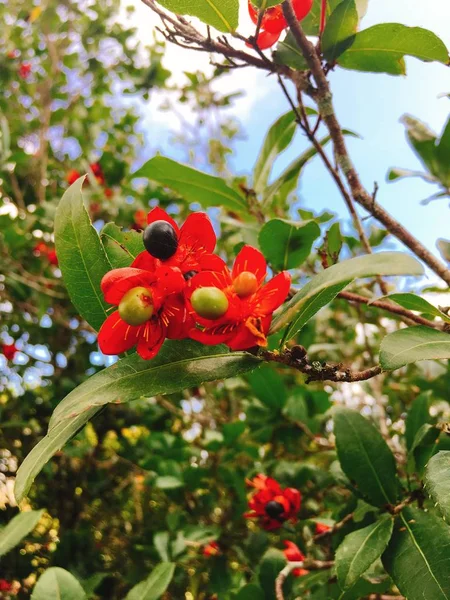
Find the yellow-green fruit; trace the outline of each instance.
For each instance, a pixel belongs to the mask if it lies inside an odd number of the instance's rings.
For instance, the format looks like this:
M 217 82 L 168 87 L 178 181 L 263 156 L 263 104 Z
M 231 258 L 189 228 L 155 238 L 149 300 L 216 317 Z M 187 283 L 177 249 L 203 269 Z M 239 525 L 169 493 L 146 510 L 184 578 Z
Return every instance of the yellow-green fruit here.
M 154 310 L 151 293 L 146 287 L 135 287 L 128 291 L 123 297 L 118 308 L 120 317 L 128 324 L 132 326 L 137 326 L 141 325 L 150 319 L 153 314 Z
M 220 289 L 213 287 L 203 287 L 195 290 L 191 297 L 191 303 L 194 310 L 201 317 L 212 320 L 218 319 L 224 315 L 228 309 L 228 300 L 225 294 Z

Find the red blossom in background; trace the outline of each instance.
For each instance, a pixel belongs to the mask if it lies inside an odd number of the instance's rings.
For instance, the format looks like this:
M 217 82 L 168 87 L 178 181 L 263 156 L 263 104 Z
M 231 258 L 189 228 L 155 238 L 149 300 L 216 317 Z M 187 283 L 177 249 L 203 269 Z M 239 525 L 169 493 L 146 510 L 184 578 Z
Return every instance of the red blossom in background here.
M 265 10 L 262 17 L 261 24 L 261 29 L 258 35 L 257 42 L 258 47 L 262 50 L 266 49 L 274 45 L 278 40 L 281 34 L 288 26 L 283 14 L 283 10 L 280 4 Z M 301 22 L 309 13 L 312 7 L 313 0 L 293 0 L 292 4 L 297 18 Z M 255 25 L 258 23 L 258 18 L 259 10 L 248 0 L 248 8 L 250 17 Z
M 97 162 L 98 163 L 93 163 L 89 165 L 90 168 L 95 177 L 98 184 L 100 185 L 104 185 L 105 183 L 105 177 L 101 165 Z
M 147 220 L 148 225 L 158 221 L 165 221 L 173 227 L 177 240 L 177 249 L 171 257 L 163 261 L 155 258 L 145 251 L 138 255 L 132 265 L 133 267 L 152 271 L 159 266 L 163 264 L 167 266 L 179 268 L 183 274 L 216 268 L 222 265 L 221 259 L 212 254 L 216 244 L 216 236 L 208 216 L 204 213 L 191 213 L 181 227 L 161 208 L 157 207 L 148 213 Z
M 7 360 L 13 360 L 18 350 L 14 343 L 10 344 L 2 344 L 1 346 L 1 350 L 3 354 Z
M 134 222 L 133 229 L 142 230 L 147 226 L 147 212 L 142 209 L 138 209 L 134 214 Z
M 81 173 L 78 171 L 74 169 L 72 169 L 68 171 L 66 175 L 66 180 L 70 186 L 71 185 L 80 177 L 81 177 Z
M 283 272 L 272 278 L 269 283 L 264 284 L 267 271 L 267 265 L 263 255 L 252 246 L 244 246 L 237 256 L 231 273 L 223 262 L 221 271 L 201 272 L 190 280 L 186 295 L 189 304 L 195 290 L 204 287 L 211 287 L 221 289 L 228 299 L 228 309 L 221 317 L 213 320 L 204 318 L 198 315 L 190 303 L 190 309 L 199 328 L 192 330 L 190 337 L 207 345 L 225 343 L 233 350 L 244 350 L 257 345 L 267 346 L 267 336 L 270 326 L 273 312 L 283 303 L 289 292 L 291 279 L 287 272 Z
M 105 193 L 105 197 L 109 199 L 114 196 L 114 191 L 110 188 L 105 188 L 104 193 Z
M 166 338 L 179 339 L 187 337 L 187 332 L 191 326 L 189 316 L 186 310 L 181 292 L 186 283 L 179 269 L 170 267 L 160 267 L 153 272 L 132 268 L 115 269 L 104 276 L 101 283 L 101 288 L 106 302 L 118 306 L 119 310 L 111 314 L 102 325 L 98 338 L 99 347 L 104 354 L 113 355 L 120 354 L 136 346 L 138 354 L 145 359 L 150 359 L 155 356 Z M 144 315 L 142 322 L 138 324 L 131 324 L 122 318 L 120 311 L 125 311 L 127 307 L 122 302 L 127 293 L 136 291 L 137 299 Z M 145 319 L 145 309 L 152 314 Z
M 36 244 L 33 250 L 37 256 L 45 256 L 50 264 L 57 266 L 58 264 L 58 259 L 55 250 L 50 248 L 45 242 L 41 241 Z
M 257 490 L 248 502 L 249 508 L 252 510 L 244 515 L 247 518 L 258 519 L 262 527 L 268 531 L 280 528 L 285 521 L 296 522 L 298 513 L 301 505 L 301 495 L 299 491 L 293 488 L 282 488 L 276 480 L 259 473 L 253 480 L 248 480 L 247 484 Z
M 306 559 L 304 555 L 295 543 L 287 540 L 283 542 L 285 549 L 283 552 L 285 557 L 288 562 L 302 562 Z M 297 568 L 292 571 L 292 575 L 296 577 L 300 577 L 308 574 L 310 572 L 308 570 L 301 568 Z
M 0 579 L 0 591 L 7 592 L 11 591 L 13 588 L 13 584 L 8 581 L 4 579 Z
M 315 526 L 315 533 L 317 534 L 321 534 L 331 530 L 333 528 L 332 527 L 328 525 L 323 523 L 317 522 Z
M 218 543 L 216 541 L 212 541 L 204 546 L 202 552 L 203 555 L 207 557 L 216 556 L 220 554 L 221 554 L 220 548 Z
M 21 63 L 18 70 L 19 77 L 25 80 L 28 78 L 31 73 L 31 68 L 32 68 L 30 63 L 24 62 L 26 63 Z

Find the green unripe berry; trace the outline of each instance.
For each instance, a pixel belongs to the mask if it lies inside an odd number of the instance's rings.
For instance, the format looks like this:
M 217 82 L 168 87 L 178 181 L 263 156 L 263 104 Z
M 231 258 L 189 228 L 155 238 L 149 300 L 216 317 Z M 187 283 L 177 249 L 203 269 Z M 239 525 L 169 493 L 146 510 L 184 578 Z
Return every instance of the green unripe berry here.
M 128 291 L 123 297 L 118 308 L 119 314 L 123 321 L 132 326 L 137 326 L 141 325 L 147 321 L 152 317 L 154 310 L 151 293 L 146 287 L 135 287 Z
M 228 309 L 228 300 L 224 292 L 217 288 L 213 287 L 203 287 L 195 290 L 191 297 L 191 303 L 194 310 L 199 316 L 207 319 L 214 320 L 223 316 Z

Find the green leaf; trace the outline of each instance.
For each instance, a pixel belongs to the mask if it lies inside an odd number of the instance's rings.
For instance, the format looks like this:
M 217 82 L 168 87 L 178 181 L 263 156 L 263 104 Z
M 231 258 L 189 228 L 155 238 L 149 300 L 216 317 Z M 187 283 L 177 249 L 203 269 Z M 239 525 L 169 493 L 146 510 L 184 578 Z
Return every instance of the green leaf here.
M 352 45 L 358 27 L 359 17 L 354 0 L 343 0 L 332 13 L 327 22 L 321 41 L 323 54 L 328 61 L 333 62 L 346 50 Z
M 275 318 L 271 329 L 271 333 L 277 332 L 289 323 L 284 339 L 290 339 L 324 306 L 333 300 L 337 295 L 341 291 L 355 279 L 380 275 L 420 275 L 424 272 L 422 266 L 413 258 L 407 254 L 396 252 L 383 252 L 375 254 L 362 256 L 343 261 L 328 268 L 315 277 L 307 284 L 287 303 L 282 311 Z
M 241 588 L 237 594 L 233 598 L 233 600 L 265 600 L 265 595 L 262 589 L 256 585 L 252 584 L 247 584 Z
M 414 442 L 415 437 L 420 428 L 425 424 L 430 422 L 430 414 L 429 412 L 431 396 L 431 392 L 425 392 L 416 397 L 408 411 L 405 422 L 405 436 L 407 449 L 410 450 Z
M 220 178 L 207 174 L 163 156 L 155 156 L 134 173 L 132 177 L 143 177 L 152 180 L 177 192 L 188 202 L 199 202 L 203 207 L 220 206 L 237 211 L 248 211 L 246 200 Z
M 399 484 L 396 473 L 396 466 L 394 456 L 378 430 L 368 421 L 357 412 L 343 408 L 336 411 L 334 418 L 334 427 L 338 457 L 344 472 L 361 493 L 365 495 L 369 503 L 375 506 L 383 506 L 387 504 L 395 504 L 398 496 Z
M 80 314 L 94 329 L 98 330 L 108 316 L 106 310 L 108 306 L 104 301 L 100 286 L 101 280 L 111 267 L 97 233 L 91 223 L 83 202 L 81 189 L 85 177 L 81 177 L 65 192 L 56 210 L 55 223 L 55 245 L 62 276 L 72 302 Z
M 409 455 L 408 467 L 413 471 L 415 470 L 421 478 L 426 465 L 432 456 L 436 452 L 438 440 L 441 432 L 438 428 L 426 423 L 420 427 L 420 428 L 416 434 Z
M 175 569 L 175 563 L 164 562 L 157 565 L 150 575 L 145 581 L 141 582 L 131 589 L 124 600 L 158 600 L 164 593 L 166 591 L 172 580 Z
M 439 163 L 439 171 L 440 177 L 445 186 L 450 187 L 450 159 L 449 161 L 450 153 L 450 118 L 449 118 L 442 134 L 438 145 L 436 151 L 436 157 Z
M 27 456 L 17 472 L 15 488 L 15 497 L 19 500 L 24 497 L 36 476 L 49 459 L 59 450 L 105 405 L 109 403 L 128 402 L 139 398 L 171 393 L 200 385 L 202 382 L 228 378 L 249 371 L 261 363 L 256 357 L 244 352 L 229 352 L 225 346 L 207 346 L 191 341 L 182 341 L 166 341 L 158 355 L 150 361 L 143 360 L 136 354 L 120 360 L 110 367 L 92 376 L 69 394 L 56 408 L 50 421 L 48 433 Z
M 425 360 L 433 360 L 446 359 L 450 358 L 450 335 L 441 331 L 423 326 L 416 326 L 399 330 L 386 336 L 382 341 L 380 349 L 380 364 L 384 370 L 393 370 L 414 362 Z
M 144 252 L 143 238 L 142 234 L 135 231 L 124 231 L 113 223 L 107 223 L 103 228 L 100 234 L 101 240 L 111 266 L 115 269 L 130 266 L 139 253 Z
M 305 19 L 301 22 L 302 28 L 307 35 L 314 36 L 318 35 L 319 31 L 321 8 L 322 0 L 314 0 L 311 10 Z M 368 0 L 355 0 L 355 4 L 358 12 L 359 19 L 361 19 L 366 13 L 368 5 Z M 329 19 L 331 14 L 335 11 L 342 1 L 343 0 L 328 0 L 327 5 L 327 20 Z
M 156 477 L 155 484 L 156 488 L 165 490 L 170 489 L 176 489 L 184 486 L 183 481 L 176 477 L 171 475 L 167 475 L 163 476 Z
M 304 57 L 302 52 L 298 46 L 292 33 L 289 31 L 285 38 L 277 44 L 277 49 L 274 53 L 274 61 L 276 64 L 288 66 L 299 71 L 305 71 L 309 69 L 308 65 Z
M 449 59 L 447 49 L 443 42 L 431 31 L 418 27 L 408 27 L 404 25 L 395 23 L 385 23 L 371 27 L 356 34 L 353 43 L 350 48 L 339 57 L 338 64 L 344 68 L 361 71 L 378 72 L 383 72 L 395 75 L 406 74 L 406 68 L 404 59 L 405 55 L 413 56 L 423 61 L 436 61 L 447 64 Z
M 266 406 L 274 410 L 280 410 L 285 404 L 287 399 L 286 390 L 283 379 L 278 372 L 273 369 L 269 365 L 265 364 L 248 375 L 248 379 L 253 391 L 259 400 Z
M 265 188 L 272 169 L 273 163 L 280 153 L 288 147 L 292 140 L 297 126 L 295 113 L 292 110 L 279 117 L 275 123 L 271 126 L 266 136 L 264 141 L 253 171 L 253 187 L 256 192 L 261 192 Z
M 252 0 L 252 4 L 256 7 L 262 10 L 266 10 L 266 9 L 274 6 L 280 4 L 284 0 Z
M 28 534 L 32 532 L 40 519 L 44 511 L 42 510 L 35 511 L 28 511 L 20 513 L 13 518 L 7 525 L 0 530 L 0 556 L 4 555 L 21 542 Z
M 438 507 L 447 523 L 450 523 L 450 451 L 440 451 L 430 459 L 426 467 L 424 480 L 425 488 L 429 495 Z
M 347 535 L 337 550 L 335 558 L 336 562 L 336 570 L 339 583 L 342 589 L 346 590 L 352 587 L 358 580 L 381 555 L 387 546 L 393 531 L 393 519 L 390 517 L 385 517 L 370 525 Z
M 275 581 L 281 571 L 286 565 L 286 559 L 281 551 L 271 548 L 263 556 L 259 565 L 259 581 L 261 588 L 265 591 L 265 600 L 276 600 L 275 591 Z M 288 586 L 289 582 L 285 582 L 284 588 L 285 594 L 288 590 Z
M 275 270 L 280 270 L 291 269 L 300 267 L 310 254 L 314 241 L 319 237 L 321 232 L 318 224 L 314 221 L 295 222 L 281 219 L 272 219 L 264 224 L 259 235 L 259 245 L 264 255 Z
M 69 572 L 59 567 L 51 567 L 44 572 L 37 582 L 35 587 L 31 596 L 31 600 L 86 600 L 86 595 L 79 581 Z
M 172 12 L 182 15 L 189 15 L 197 17 L 203 22 L 211 26 L 220 31 L 227 32 L 232 32 L 236 30 L 238 26 L 239 16 L 239 0 L 160 0 L 159 3 Z
M 387 549 L 382 558 L 384 566 L 403 595 L 410 600 L 450 600 L 450 528 L 444 525 L 441 519 L 430 513 L 426 513 L 421 510 L 408 507 L 403 510 L 396 528 Z
M 379 300 L 389 300 L 409 310 L 416 311 L 425 314 L 436 316 L 441 318 L 445 321 L 450 322 L 450 317 L 449 317 L 437 308 L 435 307 L 425 299 L 412 293 L 395 293 L 376 299 Z

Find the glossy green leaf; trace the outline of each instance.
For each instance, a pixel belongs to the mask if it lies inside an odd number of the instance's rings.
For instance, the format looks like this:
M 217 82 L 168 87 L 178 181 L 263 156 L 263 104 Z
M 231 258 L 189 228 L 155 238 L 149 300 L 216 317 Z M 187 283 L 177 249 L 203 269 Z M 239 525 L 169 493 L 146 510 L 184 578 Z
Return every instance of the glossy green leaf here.
M 255 368 L 260 362 L 256 357 L 244 352 L 230 353 L 225 346 L 207 346 L 188 340 L 181 341 L 166 341 L 158 355 L 150 361 L 143 360 L 136 354 L 123 359 L 106 369 L 92 376 L 69 394 L 56 408 L 52 416 L 47 434 L 28 455 L 18 470 L 15 487 L 15 497 L 20 500 L 24 497 L 36 476 L 49 459 L 59 450 L 106 404 L 127 402 L 144 397 L 170 393 L 199 385 L 203 382 L 232 377 Z
M 91 223 L 84 204 L 81 189 L 85 177 L 81 177 L 65 192 L 56 210 L 55 223 L 55 245 L 62 276 L 72 302 L 80 315 L 97 331 L 108 316 L 106 310 L 108 306 L 104 301 L 100 286 L 101 280 L 111 267 L 97 233 Z
M 31 533 L 39 521 L 44 511 L 42 510 L 35 511 L 28 511 L 20 513 L 13 518 L 6 526 L 0 529 L 0 556 L 4 555 L 17 545 L 30 533 Z
M 313 0 L 313 4 L 311 10 L 305 19 L 301 22 L 302 28 L 307 35 L 316 36 L 318 35 L 319 31 L 321 8 L 321 4 L 322 0 Z M 368 0 L 355 0 L 355 3 L 360 20 L 365 15 L 368 5 Z M 327 20 L 329 20 L 331 15 L 337 8 L 343 0 L 327 0 Z
M 354 0 L 343 0 L 336 8 L 329 17 L 323 34 L 321 43 L 324 56 L 328 61 L 333 62 L 352 45 L 358 27 L 359 17 Z
M 398 496 L 399 486 L 396 473 L 396 463 L 392 453 L 379 431 L 367 420 L 357 412 L 349 409 L 342 408 L 336 411 L 334 418 L 334 428 L 338 457 L 344 472 L 357 489 L 366 497 L 368 502 L 376 506 L 383 506 L 387 504 L 395 504 Z
M 236 30 L 238 26 L 239 16 L 239 0 L 160 0 L 159 3 L 169 10 L 177 14 L 195 16 L 205 23 L 220 31 L 227 32 L 231 32 Z
M 135 231 L 124 231 L 113 223 L 107 223 L 103 228 L 100 234 L 100 237 L 110 263 L 114 269 L 130 266 L 136 256 L 144 250 L 142 233 Z
M 347 535 L 337 549 L 335 558 L 337 575 L 340 586 L 343 590 L 350 589 L 369 568 L 381 555 L 387 546 L 393 531 L 393 519 L 390 517 L 383 517 L 374 523 L 362 529 L 360 529 Z
M 436 151 L 436 157 L 439 163 L 439 171 L 440 177 L 445 186 L 450 186 L 450 117 L 447 122 L 438 144 Z
M 384 370 L 393 370 L 401 367 L 407 364 L 425 360 L 450 359 L 450 334 L 423 326 L 416 326 L 399 330 L 386 336 L 382 341 L 380 351 L 380 364 Z
M 404 25 L 395 23 L 382 23 L 357 33 L 350 48 L 339 57 L 338 61 L 339 65 L 345 68 L 361 71 L 378 72 L 383 72 L 395 75 L 406 74 L 406 68 L 404 59 L 405 55 L 413 56 L 423 61 L 436 61 L 446 64 L 449 59 L 447 49 L 442 41 L 432 32 L 419 27 L 408 27 Z
M 266 136 L 264 141 L 253 171 L 253 187 L 256 192 L 261 192 L 265 188 L 273 166 L 273 163 L 280 153 L 286 149 L 291 142 L 295 133 L 297 125 L 295 114 L 291 109 L 290 111 L 279 117 L 275 123 L 271 126 Z
M 124 600 L 158 600 L 164 594 L 171 582 L 175 571 L 175 563 L 163 562 L 156 566 L 150 575 L 145 581 L 141 582 L 131 589 Z
M 298 46 L 292 33 L 289 31 L 285 38 L 277 44 L 277 49 L 274 53 L 274 61 L 276 64 L 288 66 L 299 71 L 305 71 L 309 69 L 307 62 Z
M 441 519 L 430 513 L 414 508 L 407 507 L 403 510 L 388 547 L 382 558 L 383 564 L 402 594 L 409 600 L 450 600 L 450 528 L 444 525 Z
M 314 221 L 295 222 L 281 219 L 272 219 L 264 224 L 259 235 L 259 245 L 264 255 L 274 269 L 279 270 L 291 269 L 300 267 L 310 254 L 314 241 L 319 237 L 321 233 L 319 225 Z
M 51 567 L 44 572 L 37 582 L 35 587 L 31 596 L 31 600 L 86 600 L 86 595 L 79 581 L 69 572 L 59 567 Z
M 431 417 L 429 412 L 431 397 L 431 392 L 424 392 L 415 398 L 408 411 L 405 422 L 405 437 L 407 449 L 410 450 L 414 442 L 415 437 L 420 428 L 425 424 L 430 422 Z
M 132 177 L 143 177 L 156 182 L 173 190 L 179 194 L 188 202 L 199 202 L 203 207 L 220 206 L 237 211 L 247 211 L 248 207 L 244 198 L 237 192 L 226 184 L 223 179 L 202 172 L 191 167 L 162 156 L 155 156 L 134 173 Z
M 272 333 L 278 331 L 288 325 L 284 339 L 290 339 L 324 306 L 333 300 L 337 294 L 355 279 L 380 275 L 420 275 L 424 272 L 419 262 L 407 254 L 396 252 L 383 252 L 359 257 L 343 261 L 326 269 L 305 285 L 286 305 L 274 320 L 271 330 Z
M 424 481 L 425 489 L 436 505 L 439 509 L 447 523 L 450 524 L 450 451 L 440 451 L 430 459 L 426 467 Z
M 425 299 L 412 293 L 395 293 L 376 299 L 379 300 L 389 300 L 409 310 L 416 311 L 421 313 L 439 317 L 445 321 L 450 322 L 450 318 L 437 308 L 435 307 Z M 449 300 L 450 302 L 450 295 Z

